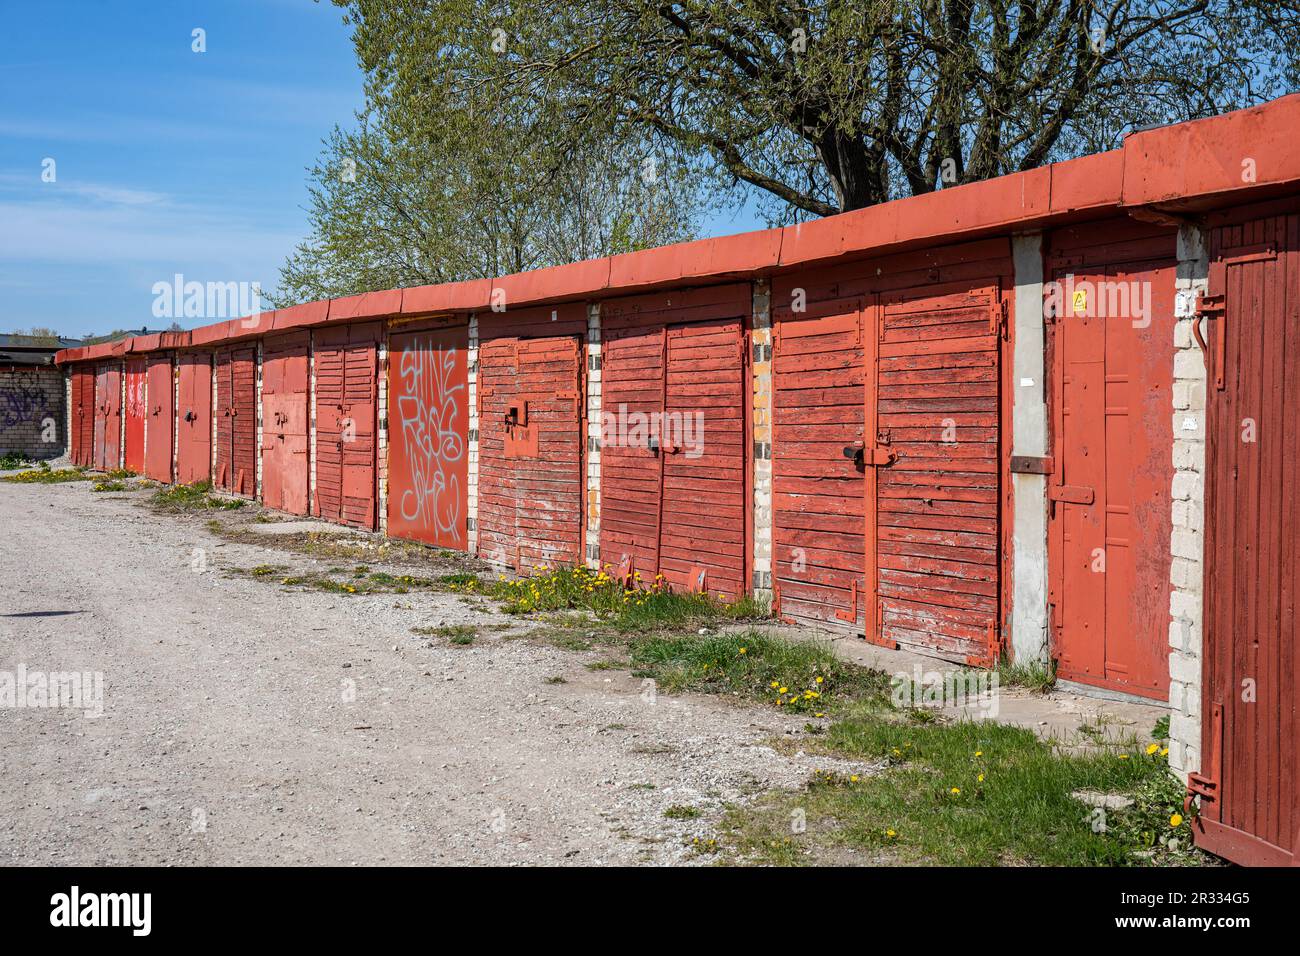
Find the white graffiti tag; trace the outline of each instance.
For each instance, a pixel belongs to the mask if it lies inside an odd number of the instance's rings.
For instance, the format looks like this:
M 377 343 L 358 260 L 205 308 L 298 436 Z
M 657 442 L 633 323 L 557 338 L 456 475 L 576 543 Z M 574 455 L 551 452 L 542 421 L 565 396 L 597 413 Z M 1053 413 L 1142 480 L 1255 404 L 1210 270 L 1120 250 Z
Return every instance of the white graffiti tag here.
M 400 517 L 433 532 L 439 541 L 463 545 L 466 535 L 459 463 L 465 459 L 466 448 L 459 422 L 465 403 L 466 383 L 453 381 L 459 351 L 454 348 L 439 348 L 435 339 L 431 337 L 416 342 L 402 352 L 399 370 L 403 393 L 397 397 L 396 412 L 408 453 L 410 487 L 402 492 L 399 501 Z

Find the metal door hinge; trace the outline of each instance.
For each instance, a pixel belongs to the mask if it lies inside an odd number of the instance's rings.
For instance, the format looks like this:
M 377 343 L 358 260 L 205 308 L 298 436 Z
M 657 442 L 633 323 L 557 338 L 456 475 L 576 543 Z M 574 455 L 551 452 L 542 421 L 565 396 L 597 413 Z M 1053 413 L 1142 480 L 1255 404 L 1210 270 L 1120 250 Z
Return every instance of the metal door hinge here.
M 990 305 L 989 332 L 1001 339 L 1006 337 L 1008 312 L 1006 300 L 999 298 Z
M 856 578 L 851 582 L 850 607 L 850 611 L 836 611 L 835 616 L 837 619 L 851 623 L 856 623 L 858 618 L 858 588 Z

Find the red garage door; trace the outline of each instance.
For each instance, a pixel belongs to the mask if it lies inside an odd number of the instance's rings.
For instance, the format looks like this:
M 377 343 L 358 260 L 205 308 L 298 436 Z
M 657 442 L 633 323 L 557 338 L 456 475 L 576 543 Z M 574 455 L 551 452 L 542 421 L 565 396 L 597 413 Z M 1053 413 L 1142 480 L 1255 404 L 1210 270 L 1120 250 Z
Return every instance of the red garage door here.
M 303 332 L 269 338 L 264 341 L 262 396 L 262 501 L 268 507 L 302 515 L 307 514 L 309 497 L 308 424 L 308 333 Z
M 1300 673 L 1300 620 L 1294 606 L 1300 590 L 1300 510 L 1295 489 L 1300 479 L 1300 216 L 1293 213 L 1217 228 L 1211 232 L 1211 264 L 1205 326 L 1209 360 L 1205 548 L 1206 567 L 1201 772 L 1192 776 L 1192 789 L 1202 795 L 1196 842 L 1239 863 L 1262 865 L 1295 864 L 1300 816 L 1300 770 L 1296 742 L 1300 737 L 1297 677 Z
M 864 392 L 862 299 L 817 301 L 798 314 L 787 308 L 776 311 L 773 356 L 773 485 L 774 582 L 780 616 L 816 624 L 861 625 L 865 576 L 863 471 L 852 455 L 863 439 Z
M 72 397 L 71 454 L 73 465 L 90 467 L 94 462 L 95 402 L 96 377 L 92 366 L 80 365 L 74 367 L 72 374 Z
M 388 391 L 389 449 L 387 511 L 387 530 L 390 535 L 421 541 L 439 547 L 468 550 L 468 388 L 467 365 L 468 333 L 466 324 L 393 334 L 390 339 Z
M 122 379 L 120 364 L 100 366 L 96 379 L 95 458 L 94 466 L 101 471 L 110 471 L 121 467 L 121 421 L 122 401 L 121 397 Z
M 746 406 L 747 358 L 745 323 L 751 308 L 751 292 L 747 284 L 615 300 L 603 304 L 602 461 L 601 560 L 617 566 L 629 561 L 645 580 L 660 572 L 675 589 L 702 589 L 731 600 L 749 592 Z
M 136 474 L 142 474 L 144 470 L 145 421 L 146 417 L 145 398 L 146 359 L 140 358 L 128 360 L 125 367 L 124 468 Z
M 881 295 L 864 334 L 866 377 L 863 462 L 867 523 L 867 581 L 876 585 L 865 594 L 864 611 L 867 637 L 885 643 L 917 646 L 944 657 L 986 665 L 995 661 L 999 645 L 1000 570 L 1000 353 L 1005 320 L 999 288 L 962 283 Z
M 533 339 L 497 338 L 482 343 L 480 350 L 480 387 L 479 553 L 482 558 L 512 567 L 526 575 L 535 567 L 552 568 L 580 564 L 583 555 L 582 346 L 578 337 L 554 336 Z
M 216 422 L 215 487 L 246 497 L 254 494 L 256 477 L 256 385 L 255 376 L 256 350 L 250 346 L 220 349 L 216 355 Z
M 211 355 L 204 353 L 186 353 L 178 356 L 176 481 L 185 485 L 211 479 L 212 407 L 212 377 Z
M 149 358 L 146 376 L 146 452 L 144 474 L 155 481 L 172 482 L 174 410 L 174 379 L 171 355 L 156 356 Z
M 316 468 L 315 513 L 327 520 L 373 530 L 376 524 L 376 466 L 377 344 L 383 328 L 377 322 L 325 329 L 315 333 L 313 350 L 316 388 Z

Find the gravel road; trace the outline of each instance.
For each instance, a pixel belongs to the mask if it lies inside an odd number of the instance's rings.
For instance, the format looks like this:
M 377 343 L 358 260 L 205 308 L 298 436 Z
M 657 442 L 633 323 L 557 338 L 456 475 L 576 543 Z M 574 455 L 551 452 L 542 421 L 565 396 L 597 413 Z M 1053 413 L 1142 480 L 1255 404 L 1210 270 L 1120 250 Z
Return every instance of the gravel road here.
M 147 492 L 96 494 L 84 483 L 45 486 L 0 484 L 0 575 L 0 672 L 102 671 L 103 716 L 65 708 L 0 707 L 0 864 L 498 864 L 663 864 L 711 862 L 689 845 L 711 834 L 724 806 L 774 788 L 795 788 L 828 759 L 780 755 L 766 743 L 803 726 L 769 709 L 704 695 L 647 696 L 641 682 L 623 671 L 590 670 L 599 653 L 568 651 L 494 630 L 465 648 L 411 634 L 411 626 L 509 620 L 450 593 L 350 595 L 294 591 L 228 572 L 269 562 L 322 571 L 330 562 L 219 538 L 197 517 L 158 516 L 140 504 Z M 682 804 L 700 809 L 696 819 L 666 819 L 664 809 Z

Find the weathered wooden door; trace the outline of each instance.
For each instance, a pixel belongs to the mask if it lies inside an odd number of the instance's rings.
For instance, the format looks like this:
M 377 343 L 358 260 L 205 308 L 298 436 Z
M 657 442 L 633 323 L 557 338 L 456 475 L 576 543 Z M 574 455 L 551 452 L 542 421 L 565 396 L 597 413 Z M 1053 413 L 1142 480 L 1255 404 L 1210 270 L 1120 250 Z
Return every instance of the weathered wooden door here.
M 150 357 L 146 374 L 146 396 L 147 400 L 145 420 L 146 438 L 145 475 L 153 480 L 169 483 L 173 478 L 174 376 L 171 355 L 155 355 Z
M 301 515 L 307 514 L 309 494 L 308 425 L 308 332 L 300 332 L 267 338 L 264 343 L 262 373 L 262 501 L 268 507 Z
M 313 350 L 316 391 L 316 460 L 315 513 L 328 520 L 372 530 L 376 527 L 376 465 L 377 345 L 383 329 L 378 322 L 324 329 L 314 334 Z
M 247 496 L 254 494 L 256 477 L 256 349 L 250 345 L 220 349 L 216 355 L 216 436 L 214 485 L 220 489 Z
M 183 353 L 178 355 L 176 481 L 184 485 L 210 480 L 212 447 L 212 366 L 210 353 Z
M 1300 590 L 1300 507 L 1295 490 L 1300 479 L 1300 216 L 1292 214 L 1218 228 L 1212 231 L 1210 281 L 1203 314 L 1209 377 L 1207 392 L 1208 430 L 1205 530 L 1205 599 L 1201 771 L 1192 775 L 1191 789 L 1202 796 L 1196 840 L 1202 846 L 1242 864 L 1294 865 L 1300 832 L 1300 770 L 1296 742 L 1300 737 L 1297 679 L 1300 674 L 1300 620 L 1294 606 Z
M 387 508 L 387 534 L 450 549 L 468 550 L 468 327 L 462 323 L 457 325 L 391 334 L 389 349 L 388 401 L 389 441 Z
M 480 387 L 479 556 L 506 565 L 527 576 L 535 569 L 573 566 L 583 561 L 582 345 L 574 336 L 546 336 L 537 338 L 495 337 L 480 345 Z
M 72 463 L 78 466 L 91 466 L 94 462 L 95 385 L 97 380 L 92 366 L 84 365 L 76 365 L 72 373 L 72 399 L 73 403 L 72 430 L 70 437 Z
M 1167 699 L 1172 459 L 1172 401 L 1174 264 L 1150 262 L 1058 273 L 1048 304 L 1052 343 L 1053 472 L 1048 478 L 1051 623 L 1059 677 L 1157 699 Z
M 863 465 L 866 503 L 866 580 L 870 586 L 863 596 L 866 637 L 879 643 L 921 646 L 932 653 L 973 664 L 990 665 L 997 657 L 1000 638 L 1000 351 L 1007 319 L 998 286 L 938 285 L 884 295 L 867 310 L 864 339 L 865 388 Z
M 136 474 L 142 474 L 144 470 L 146 409 L 145 404 L 146 359 L 129 359 L 125 365 L 124 452 L 124 468 Z

